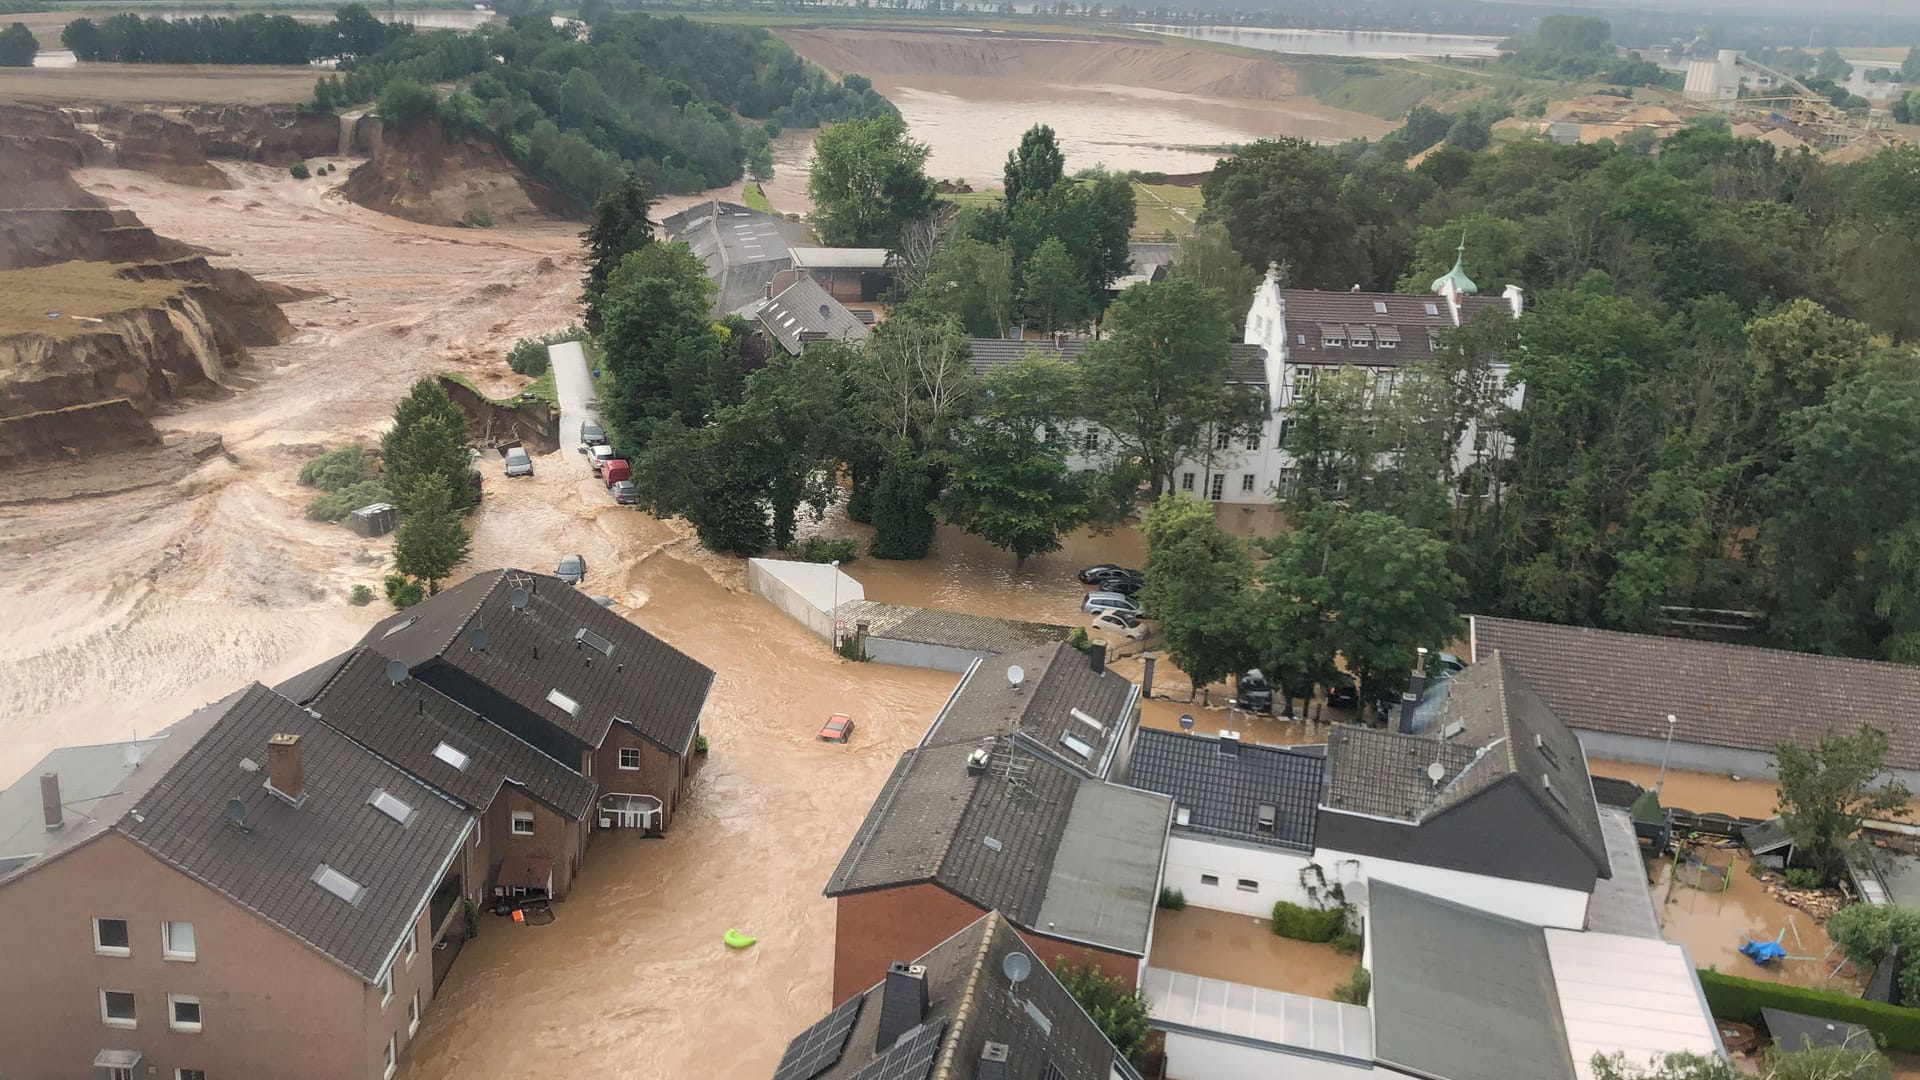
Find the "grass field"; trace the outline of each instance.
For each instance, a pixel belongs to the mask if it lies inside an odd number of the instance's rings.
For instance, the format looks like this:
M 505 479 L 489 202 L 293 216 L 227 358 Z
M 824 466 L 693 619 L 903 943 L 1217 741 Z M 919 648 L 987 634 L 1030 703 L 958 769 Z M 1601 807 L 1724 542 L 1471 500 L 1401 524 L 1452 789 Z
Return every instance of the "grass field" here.
M 1136 219 L 1130 238 L 1136 241 L 1158 242 L 1170 231 L 1176 239 L 1191 235 L 1203 203 L 1201 188 L 1161 184 L 1147 184 L 1135 181 L 1133 185 Z M 987 189 L 964 194 L 942 194 L 940 199 L 960 207 L 997 205 L 1003 197 L 999 189 Z
M 0 68 L 0 101 L 61 106 L 75 104 L 182 104 L 217 103 L 266 105 L 299 103 L 311 98 L 319 72 L 307 67 L 92 63 L 68 68 Z
M 184 283 L 172 280 L 138 281 L 116 276 L 121 264 L 72 260 L 46 267 L 0 271 L 0 325 L 0 337 L 27 334 L 63 339 L 95 330 L 99 318 L 121 312 L 158 306 L 185 290 Z
M 749 208 L 766 213 L 774 213 L 773 209 L 760 184 L 755 182 L 748 182 L 743 189 L 743 200 Z

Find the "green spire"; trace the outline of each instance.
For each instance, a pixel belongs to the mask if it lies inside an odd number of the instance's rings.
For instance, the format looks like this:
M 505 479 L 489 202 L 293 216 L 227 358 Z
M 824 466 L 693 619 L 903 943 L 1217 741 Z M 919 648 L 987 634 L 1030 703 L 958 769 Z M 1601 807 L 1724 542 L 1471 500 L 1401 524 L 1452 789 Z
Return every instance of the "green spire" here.
M 1456 262 L 1448 273 L 1433 281 L 1431 289 L 1434 293 L 1441 293 L 1445 284 L 1451 280 L 1454 290 L 1461 295 L 1477 295 L 1477 286 L 1465 274 L 1463 269 L 1465 233 L 1457 250 Z

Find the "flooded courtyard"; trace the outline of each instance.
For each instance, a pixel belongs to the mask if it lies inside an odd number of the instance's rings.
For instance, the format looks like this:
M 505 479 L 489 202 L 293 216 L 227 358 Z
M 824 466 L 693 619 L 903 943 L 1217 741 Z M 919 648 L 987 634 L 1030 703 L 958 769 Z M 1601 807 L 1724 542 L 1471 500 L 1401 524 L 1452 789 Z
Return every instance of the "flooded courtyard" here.
M 1359 956 L 1340 954 L 1331 944 L 1293 940 L 1273 934 L 1268 920 L 1217 910 L 1190 907 L 1179 911 L 1161 909 L 1156 914 L 1149 965 L 1204 977 L 1329 1000 L 1335 986 L 1349 979 Z

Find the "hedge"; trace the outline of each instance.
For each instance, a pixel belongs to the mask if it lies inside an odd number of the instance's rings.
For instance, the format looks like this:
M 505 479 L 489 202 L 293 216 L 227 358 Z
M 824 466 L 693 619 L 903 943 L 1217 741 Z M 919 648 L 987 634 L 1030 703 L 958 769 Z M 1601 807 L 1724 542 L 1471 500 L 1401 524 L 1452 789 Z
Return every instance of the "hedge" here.
M 1346 929 L 1346 914 L 1340 909 L 1318 910 L 1283 901 L 1274 904 L 1271 926 L 1276 935 L 1292 939 L 1313 942 L 1331 942 Z
M 1838 1021 L 1852 1022 L 1868 1028 L 1889 1051 L 1920 1052 L 1920 1010 L 1864 1000 L 1845 994 L 1737 977 L 1702 968 L 1698 974 L 1713 1016 L 1758 1025 L 1762 1023 L 1761 1008 L 1770 1007 Z

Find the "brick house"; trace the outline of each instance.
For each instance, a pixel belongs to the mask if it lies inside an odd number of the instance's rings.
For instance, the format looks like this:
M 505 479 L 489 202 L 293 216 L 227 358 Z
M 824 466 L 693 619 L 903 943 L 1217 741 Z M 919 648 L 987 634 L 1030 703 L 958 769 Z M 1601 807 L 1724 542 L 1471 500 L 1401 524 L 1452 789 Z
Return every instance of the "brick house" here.
M 1135 987 L 1148 949 L 1173 804 L 1165 796 L 1105 782 L 1095 770 L 1125 745 L 1135 703 L 1125 681 L 1067 646 L 996 658 L 992 675 L 974 665 L 919 745 L 902 755 L 824 890 L 837 903 L 833 1000 L 840 1004 L 880 979 L 894 959 L 919 955 L 993 910 L 1006 917 L 1042 963 L 1089 963 Z M 1015 683 L 998 671 L 999 663 L 1023 658 L 1040 666 L 1034 680 Z
M 635 827 L 664 832 L 678 809 L 690 771 L 702 711 L 714 672 L 554 577 L 509 569 L 482 573 L 374 626 L 360 646 L 405 665 L 409 676 L 595 783 L 598 796 L 586 828 Z
M 0 982 L 0 1074 L 40 1080 L 254 1077 L 326 1080 L 391 1077 L 439 983 L 438 942 L 465 933 L 463 899 L 473 898 L 478 875 L 468 812 L 257 683 L 189 716 L 147 740 L 58 749 L 0 796 L 0 948 L 8 976 Z

